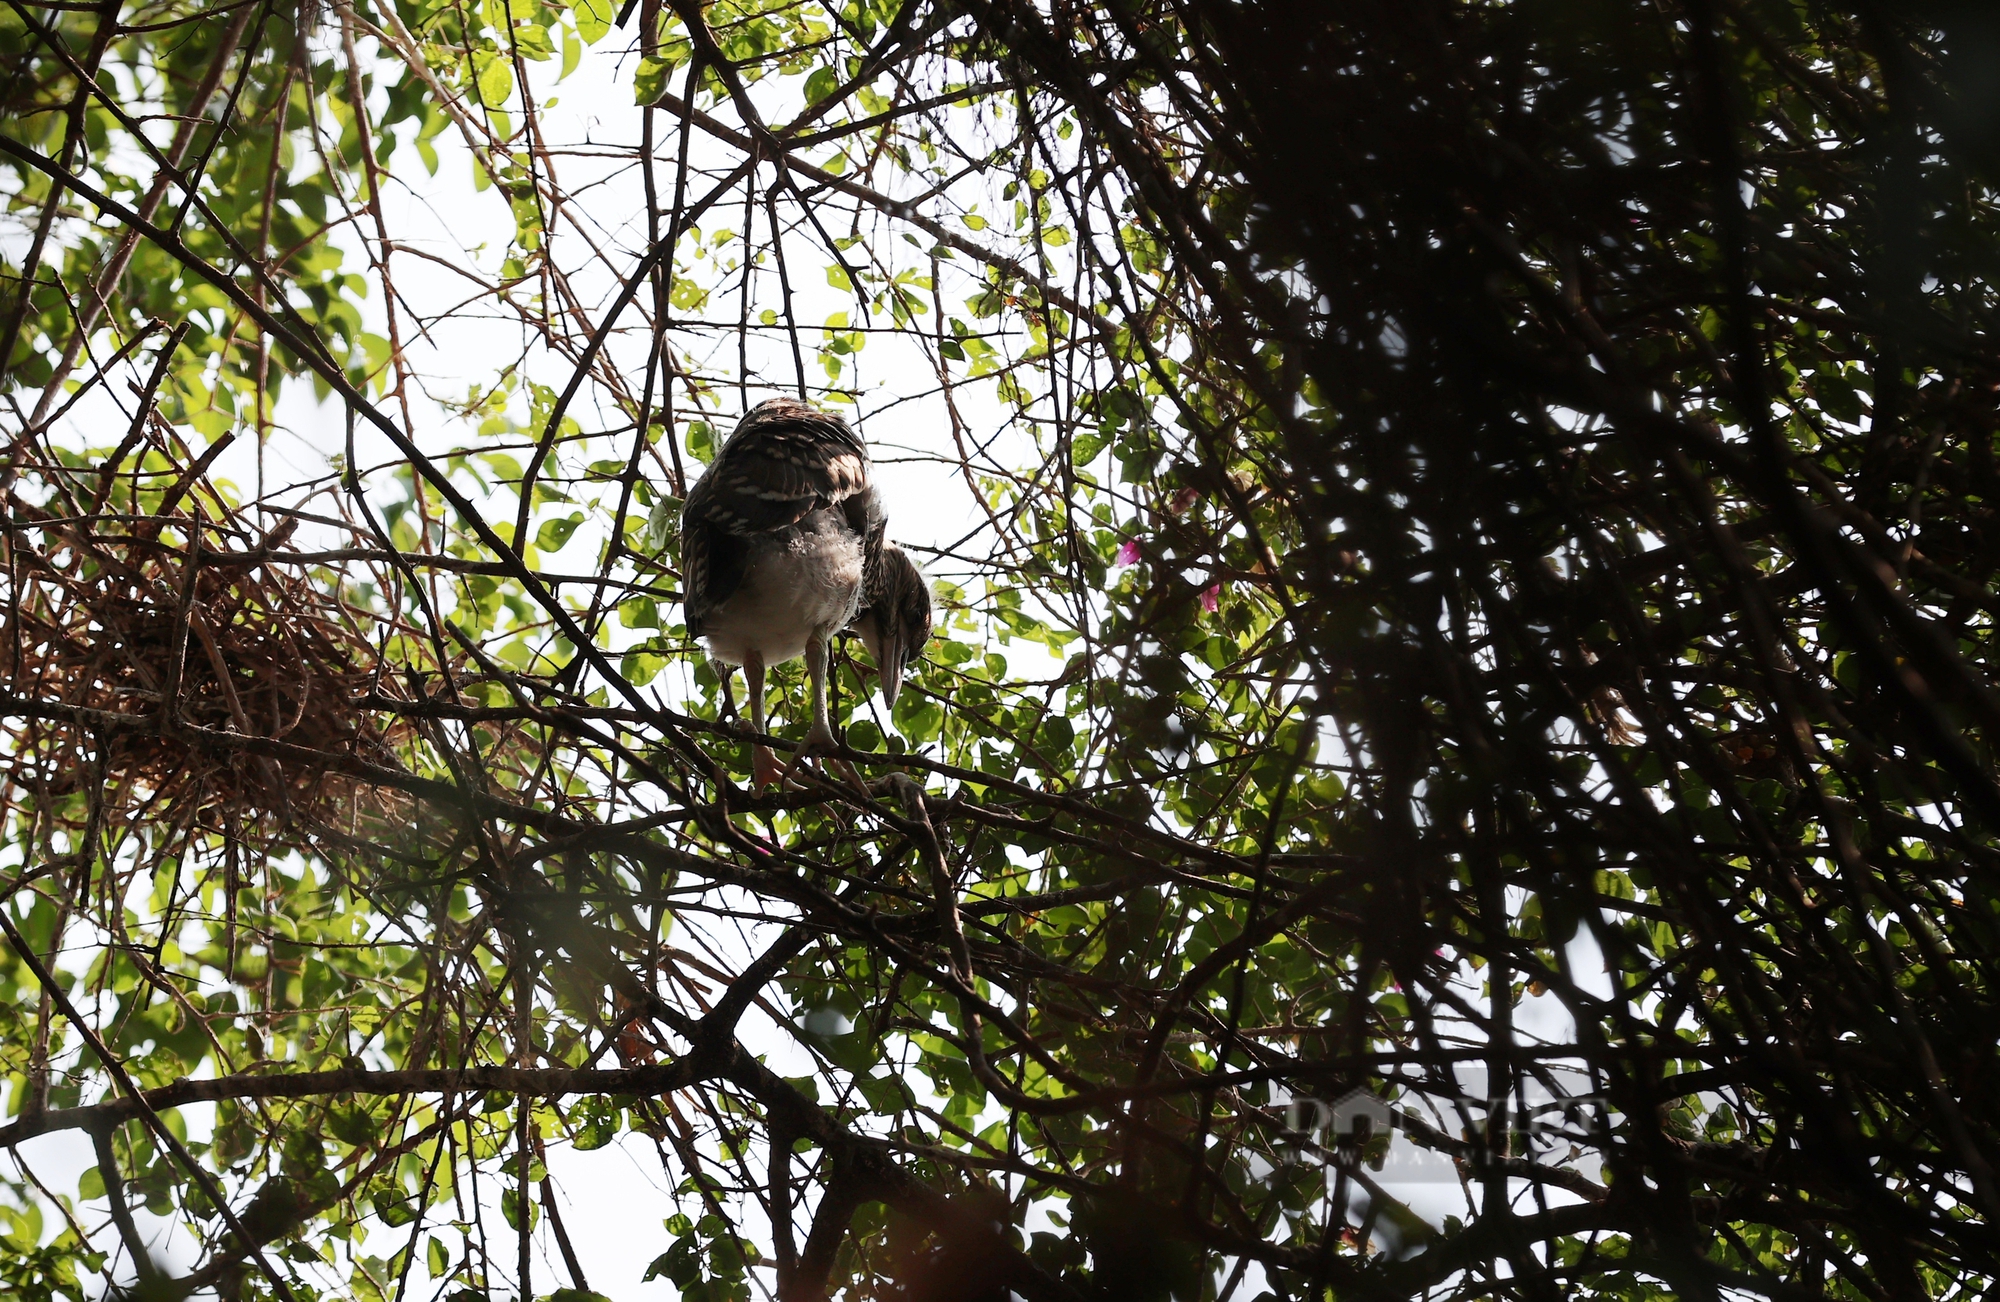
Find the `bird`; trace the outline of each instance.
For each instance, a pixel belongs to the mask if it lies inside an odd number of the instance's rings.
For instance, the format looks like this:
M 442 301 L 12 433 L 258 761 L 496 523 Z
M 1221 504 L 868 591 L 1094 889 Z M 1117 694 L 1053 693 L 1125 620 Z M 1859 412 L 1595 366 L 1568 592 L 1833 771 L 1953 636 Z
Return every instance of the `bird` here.
M 876 663 L 885 704 L 894 707 L 908 660 L 926 646 L 932 629 L 933 610 L 931 588 L 921 570 L 899 545 L 885 540 L 875 572 L 864 588 L 863 604 L 850 626 Z
M 718 670 L 728 711 L 735 713 L 730 670 L 743 668 L 753 732 L 765 735 L 764 678 L 766 668 L 804 656 L 810 680 L 812 720 L 801 755 L 837 748 L 828 715 L 826 673 L 830 639 L 852 626 L 876 663 L 885 700 L 893 706 L 908 662 L 921 652 L 931 630 L 931 589 L 904 549 L 886 539 L 886 514 L 872 479 L 868 447 L 840 417 L 795 398 L 773 398 L 746 412 L 685 500 L 681 521 L 684 614 L 689 635 L 704 642 Z M 760 742 L 753 749 L 752 780 L 758 788 L 781 782 L 787 772 Z

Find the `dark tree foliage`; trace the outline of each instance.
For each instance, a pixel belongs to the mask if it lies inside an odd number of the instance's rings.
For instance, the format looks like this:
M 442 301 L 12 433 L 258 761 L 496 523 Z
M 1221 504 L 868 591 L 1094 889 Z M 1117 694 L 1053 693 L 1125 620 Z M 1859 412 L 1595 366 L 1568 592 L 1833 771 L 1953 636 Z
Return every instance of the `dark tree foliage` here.
M 1992 693 L 1993 306 L 1991 17 L 1978 11 L 1785 4 L 1548 4 L 1185 5 L 1069 16 L 1090 38 L 1023 8 L 975 6 L 1016 67 L 1066 100 L 1130 182 L 1189 283 L 1219 401 L 1186 412 L 1211 471 L 1242 456 L 1272 498 L 1249 515 L 1284 548 L 1285 650 L 1368 765 L 1324 846 L 1362 868 L 1360 955 L 1435 998 L 1457 954 L 1479 956 L 1494 986 L 1545 985 L 1571 1004 L 1586 1055 L 1625 1119 L 1607 1153 L 1608 1189 L 1581 1206 L 1515 1216 L 1492 1181 L 1478 1254 L 1512 1262 L 1511 1294 L 1553 1296 L 1620 1264 L 1650 1270 L 1688 1297 L 1734 1288 L 1904 1297 L 1983 1287 L 1996 1211 L 1994 955 Z M 1494 1079 L 1532 1076 L 1539 1051 L 1510 1035 L 1504 1002 L 1483 1025 Z M 1147 83 L 1146 108 L 1173 113 L 1204 145 L 1197 173 L 1111 84 Z M 1558 947 L 1587 926 L 1614 969 L 1610 998 L 1590 992 Z M 1404 1033 L 1429 1053 L 1403 1077 L 1451 1088 L 1421 995 Z M 1727 1098 L 1725 1126 L 1690 1121 L 1689 1100 L 1710 1089 Z M 1380 1272 L 1397 1292 L 1430 1273 L 1427 1256 Z M 1290 1264 L 1318 1274 L 1313 1244 Z
M 82 1296 L 81 1271 L 242 1296 L 587 1295 L 545 1161 L 552 1146 L 643 1148 L 677 1187 L 654 1272 L 688 1298 L 1209 1302 L 1315 1298 L 1982 1298 L 2000 1275 L 2000 876 L 1993 629 L 2000 361 L 1992 341 L 2000 22 L 1980 4 L 1717 0 L 968 0 L 635 6 L 635 126 L 605 151 L 644 169 L 647 211 L 595 242 L 556 175 L 524 63 L 625 30 L 593 5 L 336 4 L 322 23 L 274 4 L 173 13 L 161 102 L 195 127 L 132 180 L 138 125 L 78 71 L 156 65 L 116 14 L 9 1 L 0 136 L 26 259 L 7 243 L 8 811 L 4 1037 L 12 1145 L 65 1127 L 93 1133 L 100 1163 L 77 1200 L 23 1184 L 7 1209 L 25 1297 Z M 889 387 L 950 414 L 931 454 L 975 489 L 988 521 L 929 556 L 949 625 L 883 727 L 856 659 L 840 671 L 854 786 L 833 768 L 757 793 L 710 673 L 674 624 L 678 501 L 756 382 L 885 417 L 854 371 L 871 331 L 923 360 Z M 452 436 L 419 435 L 413 341 L 450 328 L 456 309 L 397 296 L 375 337 L 323 225 L 348 211 L 381 290 L 395 290 L 379 184 L 406 145 L 457 134 L 518 232 L 486 303 L 533 338 Z M 195 443 L 267 425 L 270 390 L 304 376 L 396 448 L 386 467 L 340 462 L 313 514 L 217 488 Z M 140 399 L 126 444 L 43 417 L 124 366 Z M 127 1204 L 181 1214 L 208 1255 L 180 1281 L 152 1279 Z M 873 316 L 801 325 L 792 298 L 809 265 Z M 1419 1149 L 1450 1173 L 1456 1211 L 1417 1207 L 1391 1160 Z M 1394 1107 L 1394 1137 L 1300 1126 L 1354 1096 Z M 759 1056 L 780 1035 L 814 1070 L 787 1078 Z M 1002 646 L 1048 650 L 1053 677 L 1028 681 Z M 194 1102 L 220 1103 L 205 1139 L 167 1119 Z M 962 424 L 976 390 L 1010 438 Z M 145 275 L 103 271 L 128 232 Z

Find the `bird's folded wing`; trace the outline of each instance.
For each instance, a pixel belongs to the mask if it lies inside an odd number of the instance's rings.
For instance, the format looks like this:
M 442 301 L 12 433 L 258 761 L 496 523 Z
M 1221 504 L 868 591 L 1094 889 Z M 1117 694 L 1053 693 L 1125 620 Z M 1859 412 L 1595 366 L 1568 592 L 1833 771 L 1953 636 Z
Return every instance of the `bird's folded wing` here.
M 688 500 L 688 512 L 730 533 L 745 534 L 774 530 L 797 522 L 814 510 L 839 504 L 869 488 L 869 465 L 864 446 L 850 432 L 830 421 L 793 419 L 741 428 L 730 440 Z
M 686 625 L 691 636 L 704 636 L 708 614 L 731 595 L 742 580 L 745 544 L 738 538 L 690 513 L 684 519 L 681 537 L 682 586 Z M 694 494 L 690 494 L 689 507 L 694 505 Z

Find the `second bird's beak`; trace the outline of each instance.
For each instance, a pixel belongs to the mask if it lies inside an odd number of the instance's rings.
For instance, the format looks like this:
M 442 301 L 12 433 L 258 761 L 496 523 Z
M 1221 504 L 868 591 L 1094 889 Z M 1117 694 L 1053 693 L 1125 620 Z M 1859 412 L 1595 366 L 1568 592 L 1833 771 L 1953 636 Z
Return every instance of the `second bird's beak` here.
M 881 679 L 881 691 L 886 704 L 892 707 L 899 693 L 908 651 L 902 644 L 902 639 L 891 632 L 886 637 L 873 611 L 863 614 L 853 627 L 874 660 Z
M 899 693 L 907 658 L 907 653 L 901 638 L 892 634 L 882 639 L 876 653 L 878 668 L 881 675 L 881 690 L 886 705 L 893 706 Z

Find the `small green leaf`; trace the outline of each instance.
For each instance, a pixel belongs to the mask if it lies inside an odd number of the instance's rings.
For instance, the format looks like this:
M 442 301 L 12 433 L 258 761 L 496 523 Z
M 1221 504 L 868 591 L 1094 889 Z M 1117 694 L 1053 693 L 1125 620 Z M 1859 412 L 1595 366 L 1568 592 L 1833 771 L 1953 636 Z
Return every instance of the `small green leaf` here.
M 566 517 L 547 521 L 541 526 L 536 535 L 536 546 L 543 552 L 551 553 L 562 550 L 585 517 L 579 512 L 573 512 Z
M 518 1230 L 522 1228 L 523 1209 L 525 1205 L 526 1226 L 532 1230 L 539 1218 L 539 1209 L 531 1198 L 524 1202 L 520 1189 L 511 1187 L 501 1191 L 501 1208 L 508 1227 Z
M 553 56 L 554 46 L 547 29 L 537 24 L 528 23 L 513 29 L 514 48 L 525 58 L 536 61 L 545 61 Z
M 1110 441 L 1108 433 L 1101 428 L 1083 428 L 1076 430 L 1072 437 L 1071 455 L 1072 463 L 1079 468 L 1088 466 L 1098 458 Z
M 610 0 L 576 0 L 572 11 L 577 33 L 586 44 L 594 44 L 610 30 L 615 11 Z
M 695 421 L 688 426 L 687 445 L 688 451 L 693 458 L 705 465 L 712 462 L 715 451 L 712 428 L 704 421 Z
M 672 62 L 658 57 L 648 56 L 641 59 L 634 77 L 634 102 L 642 106 L 655 104 L 667 90 L 669 78 L 675 66 Z
M 835 68 L 827 66 L 823 66 L 814 70 L 807 79 L 804 94 L 804 99 L 808 105 L 814 105 L 834 93 L 840 85 L 840 78 Z
M 652 653 L 635 651 L 626 654 L 621 658 L 620 672 L 627 682 L 634 686 L 644 686 L 650 683 L 665 666 L 665 658 Z
M 513 88 L 513 74 L 508 62 L 498 54 L 481 52 L 475 55 L 476 86 L 482 107 L 497 108 L 504 106 L 511 96 Z

